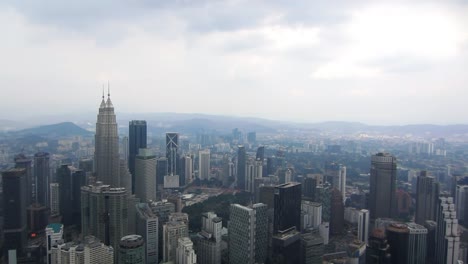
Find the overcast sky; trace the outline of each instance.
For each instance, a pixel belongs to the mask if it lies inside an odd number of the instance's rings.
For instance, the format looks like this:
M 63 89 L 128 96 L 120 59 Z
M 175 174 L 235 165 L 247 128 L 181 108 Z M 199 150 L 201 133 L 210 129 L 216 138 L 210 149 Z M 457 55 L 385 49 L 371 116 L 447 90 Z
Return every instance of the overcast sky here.
M 386 1 L 236 0 L 223 1 L 187 0 L 130 1 L 98 0 L 67 1 L 59 0 L 25 1 L 5 0 L 0 2 L 0 95 L 0 118 L 7 119 L 43 114 L 98 111 L 103 83 L 110 81 L 112 99 L 118 112 L 166 112 L 201 113 L 261 117 L 279 120 L 316 122 L 329 120 L 362 122 L 372 124 L 434 123 L 439 124 L 468 123 L 468 1 Z

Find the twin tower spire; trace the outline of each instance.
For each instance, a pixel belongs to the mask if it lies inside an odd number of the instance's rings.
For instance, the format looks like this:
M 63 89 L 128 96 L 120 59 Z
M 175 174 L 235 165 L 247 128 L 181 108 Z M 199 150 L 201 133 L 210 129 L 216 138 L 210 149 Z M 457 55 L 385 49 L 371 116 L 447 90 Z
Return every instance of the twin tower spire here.
M 105 88 L 103 84 L 102 97 L 102 101 L 100 107 L 101 108 L 113 108 L 113 105 L 110 98 L 110 85 L 108 81 L 107 85 L 108 91 L 108 97 L 107 101 L 105 101 L 104 90 Z

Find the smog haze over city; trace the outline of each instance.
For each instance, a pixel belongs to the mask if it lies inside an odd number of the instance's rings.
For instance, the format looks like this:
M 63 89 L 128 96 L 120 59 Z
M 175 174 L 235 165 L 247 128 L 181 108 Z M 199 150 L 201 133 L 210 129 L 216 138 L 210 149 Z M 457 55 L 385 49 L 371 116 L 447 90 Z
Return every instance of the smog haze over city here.
M 0 107 L 1 119 L 23 118 L 58 114 L 89 113 L 95 106 L 103 84 L 110 81 L 113 98 L 122 113 L 148 113 L 161 112 L 194 113 L 263 118 L 275 120 L 305 122 L 346 121 L 380 125 L 429 124 L 459 124 L 468 122 L 468 117 L 462 114 L 468 95 L 466 70 L 468 66 L 468 4 L 464 1 L 246 1 L 240 0 L 216 1 L 75 1 L 71 3 L 53 0 L 39 1 L 7 1 L 0 3 L 0 29 L 3 36 L 0 48 L 2 77 L 0 83 L 3 101 Z

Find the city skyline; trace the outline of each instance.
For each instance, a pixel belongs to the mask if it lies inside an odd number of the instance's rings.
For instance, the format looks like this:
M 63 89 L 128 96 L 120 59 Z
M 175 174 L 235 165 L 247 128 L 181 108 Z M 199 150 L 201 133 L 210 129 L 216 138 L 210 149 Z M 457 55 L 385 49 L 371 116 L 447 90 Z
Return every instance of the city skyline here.
M 0 45 L 0 53 L 3 58 L 0 68 L 6 77 L 0 80 L 1 94 L 10 99 L 0 106 L 1 120 L 27 115 L 21 111 L 34 103 L 36 115 L 75 113 L 96 107 L 94 99 L 100 91 L 100 85 L 110 80 L 114 100 L 122 112 L 141 113 L 158 112 L 199 113 L 235 116 L 247 116 L 299 122 L 352 121 L 373 124 L 393 124 L 428 123 L 443 124 L 468 123 L 468 118 L 455 114 L 463 111 L 467 77 L 464 73 L 468 59 L 468 35 L 466 31 L 468 4 L 458 1 L 414 1 L 409 3 L 404 1 L 366 1 L 313 3 L 309 1 L 283 2 L 208 1 L 194 2 L 187 1 L 154 3 L 86 2 L 69 7 L 57 1 L 51 0 L 39 4 L 8 1 L 0 4 L 0 18 L 8 40 Z M 178 100 L 165 100 L 171 91 L 177 91 Z M 66 98 L 73 98 L 73 104 Z

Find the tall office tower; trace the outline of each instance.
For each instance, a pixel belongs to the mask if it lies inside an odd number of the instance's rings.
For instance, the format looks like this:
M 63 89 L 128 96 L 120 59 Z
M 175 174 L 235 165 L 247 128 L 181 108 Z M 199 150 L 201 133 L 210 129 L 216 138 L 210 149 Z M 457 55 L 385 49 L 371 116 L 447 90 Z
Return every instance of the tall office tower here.
M 136 233 L 141 236 L 142 236 L 145 242 L 145 253 L 146 263 L 158 263 L 158 218 L 151 210 L 151 209 L 147 203 L 139 203 L 136 207 Z
M 365 242 L 366 244 L 368 243 L 369 233 L 369 211 L 365 209 L 363 209 L 359 211 L 358 226 L 358 239 L 361 241 Z
M 4 244 L 4 255 L 5 257 L 9 249 L 16 249 L 19 254 L 21 255 L 27 244 L 27 223 L 26 208 L 27 204 L 26 183 L 27 171 L 23 168 L 15 168 L 2 172 L 3 200 L 3 210 L 4 222 L 3 226 L 4 240 L 9 242 Z
M 250 144 L 254 144 L 256 141 L 256 132 L 249 132 L 247 135 L 247 139 Z
M 184 237 L 188 237 L 188 226 L 186 222 L 180 221 L 170 221 L 163 225 L 163 262 L 176 261 L 176 250 L 178 243 L 178 239 Z
M 308 200 L 313 201 L 315 200 L 315 194 L 317 185 L 317 181 L 315 178 L 307 177 L 304 179 L 303 186 L 303 197 Z
M 260 203 L 266 204 L 269 210 L 274 208 L 274 200 L 275 186 L 271 186 L 263 185 L 265 186 L 260 186 L 259 190 L 258 201 Z
M 255 168 L 253 163 L 250 159 L 246 165 L 245 171 L 246 175 L 246 182 L 245 191 L 252 193 L 256 192 L 255 191 L 254 184 L 255 186 Z
M 51 211 L 51 215 L 56 215 L 60 214 L 60 201 L 59 197 L 60 193 L 59 184 L 57 183 L 50 183 L 50 188 L 49 192 L 50 196 L 50 201 L 49 206 Z
M 371 233 L 369 237 L 367 246 L 366 251 L 366 264 L 391 264 L 392 262 L 390 251 L 390 246 L 388 243 L 384 229 L 374 229 Z
M 111 185 L 113 187 L 121 187 L 120 171 L 119 140 L 116 119 L 113 106 L 110 98 L 110 94 L 108 94 L 108 98 L 106 102 L 103 95 L 97 118 L 95 140 L 94 166 L 97 180 L 105 184 Z
M 168 176 L 168 161 L 166 157 L 161 157 L 157 159 L 156 176 L 156 181 L 157 185 L 163 185 L 164 183 L 164 178 L 167 174 Z
M 331 197 L 331 211 L 330 226 L 330 230 L 331 234 L 336 235 L 340 234 L 343 232 L 344 222 L 344 210 L 343 199 L 340 190 L 339 190 L 335 188 L 332 190 Z
M 456 196 L 455 203 L 458 220 L 461 224 L 467 224 L 468 222 L 468 208 L 467 210 L 468 202 L 468 185 L 456 185 L 456 193 L 455 191 Z
M 315 200 L 317 202 L 318 202 L 322 204 L 322 222 L 330 222 L 331 216 L 331 187 L 327 182 L 326 184 L 320 185 L 316 187 Z
M 302 202 L 301 207 L 303 216 L 302 217 L 302 230 L 313 228 L 318 228 L 319 226 L 322 222 L 322 205 L 319 203 L 313 202 L 306 200 L 302 200 Z
M 152 211 L 158 218 L 158 256 L 160 262 L 163 258 L 162 254 L 163 250 L 163 227 L 169 220 L 169 216 L 170 214 L 175 212 L 175 204 L 171 203 L 166 200 L 162 200 L 162 201 L 150 203 L 150 207 Z
M 42 233 L 49 222 L 50 210 L 46 206 L 38 204 L 33 204 L 28 207 L 27 208 L 27 221 L 28 231 L 34 233 Z
M 276 158 L 274 157 L 268 157 L 267 160 L 266 171 L 267 169 L 267 175 L 272 175 L 276 173 L 277 165 Z
M 210 176 L 210 150 L 200 150 L 199 153 L 199 178 L 202 180 L 209 180 Z
M 256 160 L 259 160 L 263 162 L 265 158 L 265 146 L 261 146 L 257 148 L 256 156 Z
M 237 188 L 243 190 L 245 190 L 246 186 L 246 162 L 247 160 L 245 147 L 243 145 L 239 145 L 238 147 L 237 160 Z
M 434 263 L 435 251 L 436 240 L 435 239 L 435 235 L 437 227 L 437 223 L 434 221 L 429 220 L 425 222 L 424 226 L 428 231 L 426 245 L 427 243 L 426 256 L 426 262 L 430 264 Z
M 394 223 L 389 226 L 386 231 L 388 242 L 390 246 L 390 252 L 392 256 L 392 264 L 423 264 L 426 260 L 426 247 L 427 229 L 420 225 L 413 223 Z
M 439 197 L 437 205 L 436 217 L 437 227 L 435 237 L 436 242 L 435 253 L 435 263 L 440 263 L 453 264 L 458 263 L 458 259 L 460 246 L 460 235 L 458 229 L 458 220 L 454 202 L 452 197 Z
M 135 158 L 135 197 L 140 198 L 142 202 L 152 201 L 156 201 L 156 156 L 151 153 L 151 150 L 144 148 L 140 148 L 139 153 Z
M 51 264 L 52 262 L 52 247 L 63 242 L 64 236 L 63 238 L 64 233 L 63 224 L 53 223 L 47 226 L 45 230 L 46 235 L 45 239 L 47 259 L 47 264 Z
M 439 183 L 435 182 L 435 178 L 428 176 L 426 171 L 421 171 L 421 175 L 417 177 L 416 208 L 415 217 L 415 222 L 422 225 L 428 220 L 435 220 L 436 206 L 439 195 Z
M 247 207 L 236 204 L 231 204 L 230 209 L 230 220 L 228 224 L 229 234 L 229 259 L 231 264 L 244 264 L 263 263 L 266 259 L 267 255 L 268 227 L 267 206 L 264 204 L 255 204 L 251 207 Z
M 393 218 L 396 214 L 396 183 L 397 165 L 395 157 L 387 153 L 379 153 L 372 156 L 371 160 L 370 179 L 369 207 L 371 222 L 377 218 Z
M 135 177 L 134 179 L 135 171 L 135 159 L 139 152 L 139 148 L 147 148 L 147 125 L 146 121 L 142 120 L 133 120 L 129 122 L 129 136 L 128 141 L 129 139 L 128 150 L 128 167 L 130 172 L 132 176 L 132 181 L 134 187 L 135 185 Z M 135 190 L 132 190 L 134 194 Z
M 301 259 L 300 264 L 322 264 L 322 258 L 324 254 L 324 242 L 323 238 L 319 235 L 317 231 L 311 232 L 301 234 L 301 254 L 300 252 Z
M 178 239 L 178 246 L 176 252 L 176 259 L 175 263 L 178 264 L 196 264 L 197 262 L 197 256 L 193 248 L 193 242 L 187 237 L 183 237 Z M 201 263 L 205 263 L 203 262 L 198 262 Z
M 121 238 L 119 243 L 118 256 L 118 263 L 133 264 L 146 264 L 145 255 L 145 242 L 142 236 L 136 235 L 128 235 Z
M 179 134 L 177 133 L 166 133 L 166 156 L 168 160 L 168 175 L 177 175 L 178 173 L 178 161 L 179 157 L 178 153 L 179 143 Z
M 95 237 L 91 236 L 86 236 L 83 241 L 83 242 L 79 244 L 74 242 L 62 243 L 52 246 L 51 263 L 54 264 L 70 263 L 83 264 L 114 264 L 114 248 L 105 245 Z
M 330 178 L 333 188 L 334 188 L 338 189 L 342 194 L 343 199 L 347 198 L 346 197 L 346 167 L 340 164 L 334 163 L 330 163 L 325 166 L 325 175 L 329 180 Z
M 25 182 L 24 186 L 26 186 L 26 204 L 27 206 L 31 204 L 34 200 L 34 194 L 33 183 L 34 185 L 33 178 L 32 159 L 28 157 L 27 157 L 22 153 L 15 156 L 14 159 L 15 164 L 15 168 L 22 168 L 26 169 Z
M 50 174 L 49 159 L 49 153 L 43 152 L 39 152 L 34 155 L 34 173 L 35 183 L 36 203 L 47 206 L 49 199 L 48 195 L 49 183 Z
M 72 166 L 67 165 L 63 165 L 57 169 L 57 178 L 59 185 L 59 200 L 60 212 L 62 216 L 62 222 L 65 226 L 72 225 L 80 225 L 81 215 L 80 217 L 81 211 L 80 212 L 81 204 L 81 187 L 85 185 L 86 177 L 85 173 L 83 171 L 79 170 Z
M 301 225 L 301 183 L 286 183 L 275 187 L 274 206 L 274 218 L 273 229 L 274 233 L 285 230 L 295 227 L 299 232 Z
M 126 163 L 128 168 L 129 164 L 128 160 L 129 156 L 129 137 L 125 136 L 124 136 L 121 141 L 121 147 L 119 147 L 120 151 L 121 159 L 123 159 Z
M 83 186 L 81 189 L 81 202 L 82 236 L 92 235 L 95 236 L 106 244 L 111 246 L 115 249 L 119 248 L 120 238 L 128 234 L 128 206 L 127 193 L 125 188 L 111 188 L 110 185 L 102 185 L 99 181 L 96 185 Z
M 192 182 L 193 168 L 193 161 L 191 157 L 189 156 L 185 156 L 181 158 L 180 166 L 181 170 L 179 182 L 180 184 L 180 186 L 184 186 Z
M 222 219 L 212 212 L 202 213 L 202 231 L 198 235 L 197 257 L 198 263 L 213 264 L 221 263 L 221 239 Z

